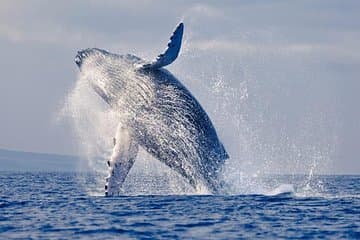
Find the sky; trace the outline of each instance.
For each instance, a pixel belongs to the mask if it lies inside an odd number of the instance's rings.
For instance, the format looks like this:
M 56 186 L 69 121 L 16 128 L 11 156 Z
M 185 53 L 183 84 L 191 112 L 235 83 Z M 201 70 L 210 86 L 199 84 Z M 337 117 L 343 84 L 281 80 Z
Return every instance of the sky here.
M 163 50 L 175 26 L 181 21 L 185 23 L 184 41 L 180 56 L 169 68 L 195 95 L 211 117 L 225 146 L 234 158 L 241 159 L 245 165 L 266 162 L 276 169 L 291 168 L 306 162 L 306 166 L 327 173 L 360 173 L 359 145 L 360 133 L 360 94 L 360 50 L 359 46 L 360 32 L 360 1 L 279 1 L 129 1 L 25 1 L 1 0 L 0 5 L 0 47 L 2 55 L 0 59 L 1 81 L 0 108 L 0 148 L 46 153 L 77 154 L 77 147 L 72 137 L 72 129 L 65 123 L 56 120 L 67 93 L 73 88 L 78 71 L 73 59 L 78 49 L 96 47 L 119 53 L 133 53 L 149 61 Z

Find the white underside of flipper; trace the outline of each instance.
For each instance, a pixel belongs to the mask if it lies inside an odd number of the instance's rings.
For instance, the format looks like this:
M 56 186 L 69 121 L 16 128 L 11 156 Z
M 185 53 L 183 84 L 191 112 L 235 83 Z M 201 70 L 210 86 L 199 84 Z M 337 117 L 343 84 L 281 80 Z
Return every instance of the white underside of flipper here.
M 130 170 L 133 165 L 138 152 L 138 144 L 132 140 L 131 135 L 128 129 L 124 128 L 121 124 L 119 124 L 114 141 L 114 146 L 112 154 L 110 160 L 108 161 L 109 173 L 108 177 L 106 178 L 105 193 L 106 196 L 111 196 L 118 195 L 121 187 L 125 180 Z
M 177 57 L 180 51 L 183 33 L 184 28 L 184 24 L 180 23 L 176 28 L 171 37 L 166 49 L 164 53 L 158 55 L 156 59 L 150 63 L 142 65 L 140 69 L 157 69 L 163 67 L 172 63 Z

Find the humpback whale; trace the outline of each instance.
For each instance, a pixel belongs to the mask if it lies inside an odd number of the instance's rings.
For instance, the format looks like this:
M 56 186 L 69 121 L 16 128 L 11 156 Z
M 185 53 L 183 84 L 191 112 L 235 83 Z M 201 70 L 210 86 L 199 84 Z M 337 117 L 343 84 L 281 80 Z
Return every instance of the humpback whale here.
M 164 67 L 172 63 L 177 57 L 180 51 L 184 27 L 184 23 L 179 23 L 172 35 L 165 51 L 152 61 L 146 61 L 132 54 L 119 55 L 97 48 L 89 48 L 77 52 L 75 62 L 78 66 L 81 74 L 87 78 L 94 91 L 118 114 L 118 124 L 113 141 L 114 145 L 111 157 L 107 162 L 109 173 L 105 185 L 105 195 L 110 196 L 118 194 L 136 158 L 139 148 L 143 149 L 185 178 L 190 185 L 197 191 L 205 191 L 209 193 L 217 193 L 221 188 L 221 181 L 219 181 L 219 174 L 225 161 L 229 157 L 223 145 L 219 139 L 215 129 L 209 117 L 201 105 L 186 87 Z

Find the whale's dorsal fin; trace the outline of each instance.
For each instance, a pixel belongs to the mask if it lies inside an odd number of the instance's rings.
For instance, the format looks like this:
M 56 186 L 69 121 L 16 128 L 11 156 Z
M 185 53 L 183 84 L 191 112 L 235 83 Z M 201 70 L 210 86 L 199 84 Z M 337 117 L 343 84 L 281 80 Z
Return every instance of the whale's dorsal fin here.
M 182 38 L 183 34 L 184 24 L 180 23 L 176 28 L 172 35 L 165 51 L 165 52 L 157 56 L 157 58 L 150 63 L 142 65 L 141 69 L 157 69 L 163 67 L 172 63 L 177 57 L 179 53 L 181 46 Z

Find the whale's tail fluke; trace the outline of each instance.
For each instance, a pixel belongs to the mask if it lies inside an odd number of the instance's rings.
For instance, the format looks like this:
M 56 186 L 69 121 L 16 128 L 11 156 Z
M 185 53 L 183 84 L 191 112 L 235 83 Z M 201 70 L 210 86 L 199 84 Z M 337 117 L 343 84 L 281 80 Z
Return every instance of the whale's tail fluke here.
M 184 24 L 181 22 L 176 28 L 172 35 L 165 51 L 165 52 L 157 56 L 157 58 L 150 63 L 145 64 L 140 68 L 145 69 L 155 69 L 163 67 L 172 63 L 177 57 L 180 51 L 182 39 L 184 28 Z

